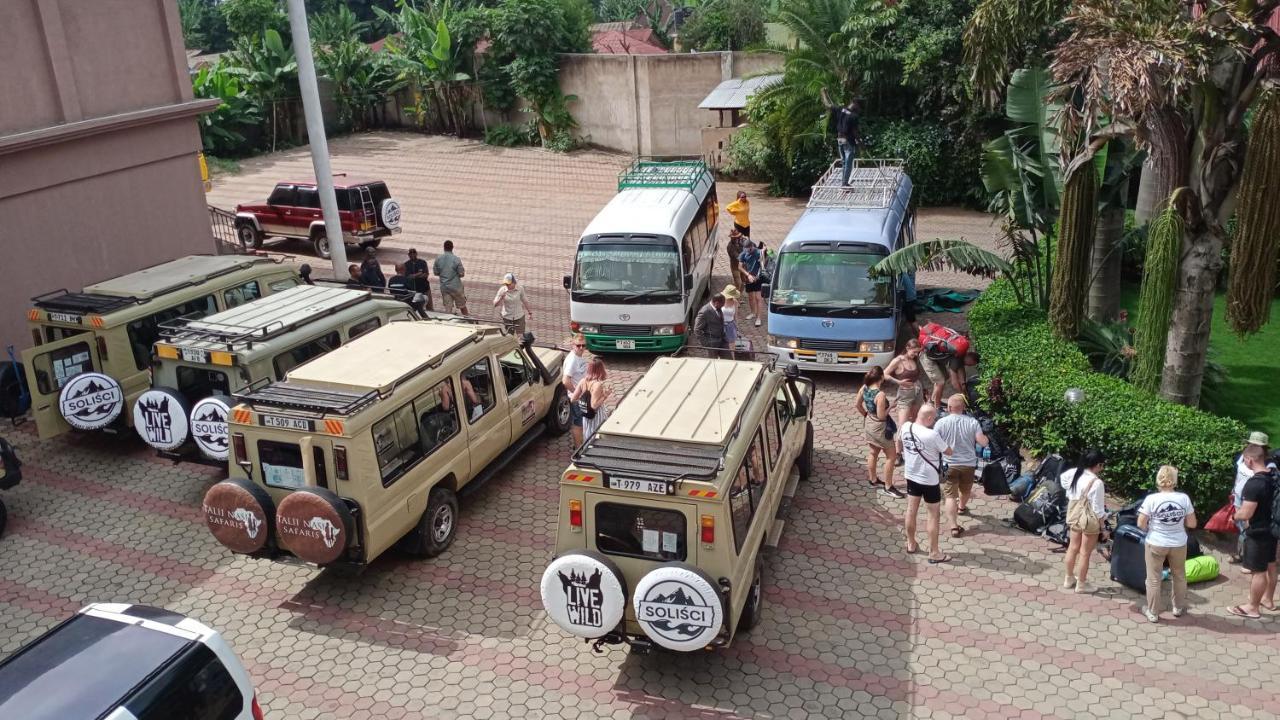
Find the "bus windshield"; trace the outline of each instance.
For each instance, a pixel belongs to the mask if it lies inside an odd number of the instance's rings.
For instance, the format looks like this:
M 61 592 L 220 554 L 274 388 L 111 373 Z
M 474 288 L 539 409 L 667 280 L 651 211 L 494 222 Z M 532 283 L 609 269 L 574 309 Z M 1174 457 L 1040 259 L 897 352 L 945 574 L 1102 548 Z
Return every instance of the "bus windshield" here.
M 642 244 L 585 244 L 579 247 L 573 287 L 574 295 L 593 296 L 646 296 L 680 294 L 680 263 L 675 247 L 668 245 Z
M 838 307 L 891 306 L 893 302 L 893 287 L 889 278 L 870 278 L 868 270 L 885 256 L 876 254 L 839 252 L 785 252 L 779 259 L 776 281 L 772 284 L 771 301 L 776 305 L 787 307 L 813 306 L 833 308 Z

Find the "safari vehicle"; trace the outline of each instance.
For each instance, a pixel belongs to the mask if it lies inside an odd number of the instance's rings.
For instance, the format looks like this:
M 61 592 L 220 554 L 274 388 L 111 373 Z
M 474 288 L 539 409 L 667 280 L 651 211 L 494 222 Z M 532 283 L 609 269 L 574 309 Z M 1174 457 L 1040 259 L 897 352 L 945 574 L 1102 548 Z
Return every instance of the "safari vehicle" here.
M 228 454 L 227 418 L 233 394 L 283 378 L 289 370 L 394 320 L 413 320 L 416 314 L 403 302 L 367 291 L 336 286 L 301 285 L 259 300 L 199 319 L 180 318 L 161 325 L 161 340 L 156 343 L 151 388 L 139 396 L 132 408 L 134 428 L 148 445 L 173 458 L 202 456 L 225 465 Z
M 769 362 L 673 357 L 658 359 L 627 394 L 610 417 L 575 455 L 562 477 L 556 555 L 541 578 L 541 598 L 548 615 L 563 630 L 599 646 L 625 642 L 644 652 L 656 646 L 677 652 L 728 646 L 736 632 L 750 629 L 761 619 L 762 547 L 773 525 L 794 465 L 803 481 L 812 472 L 813 434 L 811 422 L 814 386 L 791 366 L 784 374 Z
M 496 326 L 458 319 L 391 323 L 288 373 L 286 380 L 237 396 L 243 402 L 231 410 L 231 478 L 210 488 L 203 503 L 207 526 L 222 544 L 237 553 L 284 560 L 295 559 L 319 565 L 365 566 L 394 545 L 411 554 L 430 557 L 445 551 L 455 537 L 459 493 L 479 486 L 544 431 L 560 435 L 569 427 L 569 400 L 559 377 L 565 351 L 533 346 L 532 334 L 518 339 Z
M 34 345 L 21 354 L 39 436 L 47 439 L 71 430 L 116 432 L 132 424 L 132 414 L 124 411 L 151 385 L 150 370 L 153 344 L 160 337 L 160 325 L 176 318 L 206 316 L 298 285 L 298 273 L 278 260 L 262 257 L 193 255 L 180 258 L 70 292 L 63 288 L 34 298 L 27 315 Z
M 243 247 L 258 249 L 268 237 L 300 239 L 310 242 L 316 255 L 326 259 L 330 257 L 330 242 L 326 233 L 318 189 L 314 181 L 278 183 L 265 201 L 236 205 L 235 224 L 237 236 Z M 377 248 L 383 238 L 400 232 L 401 210 L 399 202 L 392 198 L 385 181 L 348 179 L 343 172 L 334 175 L 334 188 L 344 242 L 366 248 Z

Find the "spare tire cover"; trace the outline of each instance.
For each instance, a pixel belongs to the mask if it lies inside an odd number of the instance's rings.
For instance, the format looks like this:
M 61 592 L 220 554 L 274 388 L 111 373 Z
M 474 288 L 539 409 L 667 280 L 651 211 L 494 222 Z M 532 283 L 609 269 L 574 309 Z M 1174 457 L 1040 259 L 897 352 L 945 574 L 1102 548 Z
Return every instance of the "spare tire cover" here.
M 188 409 L 186 400 L 178 390 L 169 387 L 157 386 L 142 393 L 135 402 L 132 410 L 135 430 L 147 445 L 161 451 L 171 451 L 180 448 L 186 441 L 189 435 Z
M 207 527 L 220 543 L 235 553 L 250 554 L 262 549 L 267 543 L 273 531 L 275 511 L 274 504 L 266 490 L 245 479 L 229 479 L 215 484 L 205 495 L 203 506 Z
M 394 199 L 389 198 L 382 201 L 380 209 L 380 216 L 384 225 L 388 228 L 393 230 L 400 227 L 401 223 L 401 205 Z
M 331 491 L 323 488 L 309 488 L 293 491 L 280 504 L 276 514 L 277 539 L 280 545 L 302 560 L 320 565 L 328 564 L 340 558 L 344 553 L 350 541 L 354 523 L 351 512 L 344 501 Z
M 213 396 L 201 400 L 192 407 L 190 413 L 190 435 L 195 444 L 204 455 L 214 460 L 227 461 L 229 454 L 229 437 L 228 422 L 230 407 L 225 396 Z
M 691 651 L 703 649 L 718 635 L 725 621 L 725 610 L 723 598 L 714 580 L 701 570 L 684 563 L 667 563 L 655 569 L 644 576 L 637 585 L 632 602 L 637 622 L 652 641 L 664 648 L 676 651 Z
M 612 561 L 599 553 L 591 551 L 574 551 L 560 555 L 549 564 L 541 579 L 541 596 L 543 605 L 553 622 L 568 633 L 583 638 L 598 638 L 615 629 L 624 617 L 627 601 L 627 588 L 624 575 Z
M 115 379 L 101 373 L 93 372 L 84 372 L 71 378 L 62 389 L 59 396 L 59 412 L 69 425 L 79 430 L 98 430 L 107 426 L 119 417 L 124 407 L 124 395 L 120 385 Z

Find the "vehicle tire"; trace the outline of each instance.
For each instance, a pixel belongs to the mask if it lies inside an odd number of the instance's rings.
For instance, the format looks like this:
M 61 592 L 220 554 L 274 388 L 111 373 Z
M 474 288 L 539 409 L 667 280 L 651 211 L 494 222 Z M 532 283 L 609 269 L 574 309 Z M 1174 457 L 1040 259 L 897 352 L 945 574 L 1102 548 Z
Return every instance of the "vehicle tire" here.
M 275 532 L 276 509 L 271 497 L 265 489 L 246 479 L 238 478 L 221 481 L 207 491 L 202 504 L 207 527 L 219 542 L 233 552 L 244 554 L 252 554 L 266 547 Z
M 813 465 L 813 427 L 811 422 L 806 422 L 805 439 L 801 452 L 797 460 L 796 464 L 799 471 L 799 478 L 803 481 L 808 481 L 812 475 Z
M 147 445 L 160 452 L 173 452 L 187 442 L 190 434 L 190 407 L 182 393 L 173 387 L 155 386 L 143 392 L 135 401 L 131 412 L 135 431 Z
M 637 584 L 630 601 L 637 622 L 646 636 L 660 647 L 677 652 L 691 652 L 703 649 L 715 641 L 728 621 L 728 615 L 720 585 L 703 570 L 683 562 L 668 562 L 660 565 L 643 576 Z
M 751 630 L 758 624 L 762 616 L 762 594 L 763 562 L 757 557 L 752 583 L 748 591 L 748 596 L 738 623 L 738 631 L 743 632 Z
M 0 537 L 4 537 L 3 536 L 7 523 L 7 509 L 3 501 L 0 499 Z
M 250 223 L 246 222 L 241 222 L 236 227 L 237 237 L 243 250 L 256 249 L 260 249 L 264 241 L 264 237 L 262 233 Z
M 430 558 L 438 556 L 450 546 L 456 534 L 458 514 L 458 504 L 455 494 L 447 488 L 438 487 L 431 489 L 428 499 L 427 507 L 417 525 L 405 539 L 404 550 L 410 554 L 420 557 Z
M 574 636 L 589 639 L 601 638 L 615 629 L 624 618 L 627 605 L 628 590 L 625 576 L 613 561 L 601 553 L 590 550 L 568 551 L 556 557 L 544 571 L 540 584 L 542 604 L 551 620 L 564 631 Z
M 552 435 L 557 436 L 562 435 L 570 429 L 571 415 L 570 401 L 566 390 L 562 384 L 558 384 L 546 416 L 545 423 L 547 431 Z
M 314 254 L 323 259 L 329 259 L 331 255 L 330 245 L 326 233 L 323 229 L 312 232 L 311 239 Z
M 25 414 L 30 405 L 30 396 L 24 397 L 24 386 L 23 367 L 21 363 L 6 360 L 0 362 L 0 417 L 13 419 Z
M 277 506 L 275 527 L 279 545 L 302 560 L 323 566 L 334 562 L 343 557 L 354 533 L 355 525 L 352 513 L 346 502 L 333 492 L 325 488 L 310 487 L 293 491 Z

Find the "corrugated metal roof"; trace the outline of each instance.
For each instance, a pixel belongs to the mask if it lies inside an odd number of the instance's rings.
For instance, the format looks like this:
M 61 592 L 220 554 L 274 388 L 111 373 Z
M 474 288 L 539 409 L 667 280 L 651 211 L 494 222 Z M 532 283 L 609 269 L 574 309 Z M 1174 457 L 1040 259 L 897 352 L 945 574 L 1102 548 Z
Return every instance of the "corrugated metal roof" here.
M 739 109 L 744 108 L 751 97 L 762 88 L 781 79 L 782 74 L 769 74 L 746 78 L 736 78 L 722 82 L 699 104 L 698 108 L 715 110 L 726 109 Z

